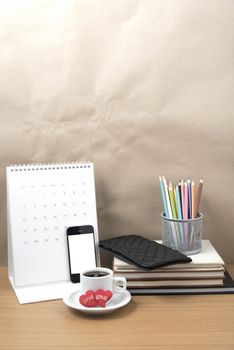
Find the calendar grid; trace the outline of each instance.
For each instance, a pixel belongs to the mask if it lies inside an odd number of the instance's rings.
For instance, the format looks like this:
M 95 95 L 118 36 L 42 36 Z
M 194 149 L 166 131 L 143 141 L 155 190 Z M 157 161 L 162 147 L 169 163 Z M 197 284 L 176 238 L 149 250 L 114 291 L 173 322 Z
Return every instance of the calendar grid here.
M 8 211 L 8 238 L 9 246 L 8 259 L 10 274 L 15 287 L 24 287 L 28 285 L 33 285 L 69 281 L 69 269 L 67 251 L 66 231 L 68 226 L 89 225 L 94 226 L 94 233 L 97 259 L 100 265 L 98 245 L 98 233 L 95 188 L 93 163 L 89 162 L 82 163 L 40 164 L 16 166 L 7 167 L 7 189 Z

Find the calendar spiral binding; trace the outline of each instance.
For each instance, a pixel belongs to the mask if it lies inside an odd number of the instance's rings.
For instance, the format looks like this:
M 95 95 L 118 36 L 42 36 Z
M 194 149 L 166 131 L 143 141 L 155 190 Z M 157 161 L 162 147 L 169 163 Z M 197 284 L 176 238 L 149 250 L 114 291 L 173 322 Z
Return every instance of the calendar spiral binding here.
M 74 169 L 89 168 L 94 164 L 90 161 L 81 161 L 79 162 L 66 162 L 58 163 L 60 162 L 52 163 L 40 163 L 24 164 L 20 164 L 10 165 L 8 168 L 12 171 L 26 171 L 37 170 L 35 171 L 42 170 L 47 170 Z

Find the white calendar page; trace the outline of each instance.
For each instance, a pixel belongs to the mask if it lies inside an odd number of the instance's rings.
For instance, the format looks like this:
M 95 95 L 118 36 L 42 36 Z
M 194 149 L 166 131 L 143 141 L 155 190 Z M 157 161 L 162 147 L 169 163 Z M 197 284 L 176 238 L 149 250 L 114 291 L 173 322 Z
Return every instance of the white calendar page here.
M 66 230 L 68 226 L 93 225 L 95 234 L 96 253 L 99 260 L 98 248 L 98 238 L 95 191 L 93 163 L 83 163 L 79 164 L 48 165 L 22 166 L 7 167 L 8 222 L 9 266 L 13 275 L 15 287 L 20 287 L 48 283 L 61 282 L 69 280 L 69 271 L 67 247 Z

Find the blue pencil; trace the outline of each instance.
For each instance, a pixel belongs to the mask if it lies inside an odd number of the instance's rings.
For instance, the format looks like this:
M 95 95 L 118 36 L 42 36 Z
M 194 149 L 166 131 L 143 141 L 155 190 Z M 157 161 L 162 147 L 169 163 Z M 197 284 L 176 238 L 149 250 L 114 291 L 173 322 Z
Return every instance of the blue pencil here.
M 178 211 L 178 219 L 182 220 L 183 219 L 182 212 L 181 204 L 180 193 L 179 188 L 180 187 L 176 186 L 176 199 Z
M 167 205 L 166 198 L 165 190 L 163 181 L 161 176 L 159 176 L 160 188 L 162 199 L 163 200 L 164 214 L 167 216 L 165 217 L 169 217 Z

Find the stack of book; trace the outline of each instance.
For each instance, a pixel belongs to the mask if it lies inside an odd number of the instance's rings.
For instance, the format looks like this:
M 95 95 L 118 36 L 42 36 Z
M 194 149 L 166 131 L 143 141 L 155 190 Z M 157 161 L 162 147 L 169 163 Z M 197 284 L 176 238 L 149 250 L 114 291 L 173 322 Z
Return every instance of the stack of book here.
M 115 257 L 113 261 L 113 270 L 115 276 L 122 276 L 126 278 L 127 282 L 127 287 L 132 294 L 188 294 L 214 292 L 234 292 L 234 285 L 232 280 L 225 270 L 225 265 L 223 260 L 209 240 L 202 240 L 202 249 L 200 253 L 190 256 L 193 262 L 187 263 L 182 263 L 166 266 L 151 270 L 145 270 L 133 265 L 131 265 Z

